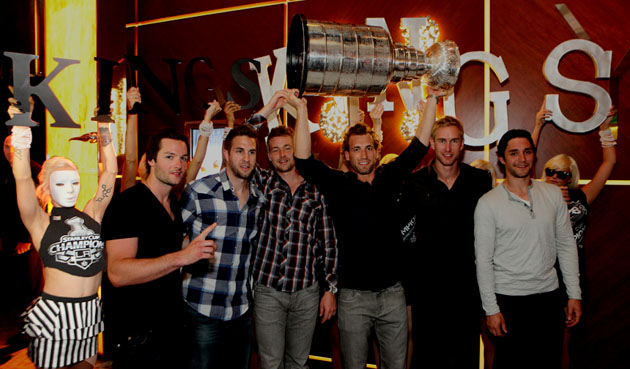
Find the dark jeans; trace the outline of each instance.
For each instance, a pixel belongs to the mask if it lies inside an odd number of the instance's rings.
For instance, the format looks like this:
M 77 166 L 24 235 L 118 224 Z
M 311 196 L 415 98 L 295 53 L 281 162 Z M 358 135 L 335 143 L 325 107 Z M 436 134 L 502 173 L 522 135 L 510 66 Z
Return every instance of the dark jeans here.
M 249 363 L 252 331 L 251 320 L 251 310 L 242 316 L 230 321 L 224 321 L 207 317 L 187 306 L 188 325 L 192 351 L 189 369 L 213 369 L 217 368 L 226 369 L 248 369 Z
M 181 327 L 169 329 L 163 329 L 159 331 L 148 331 L 140 333 L 133 333 L 122 335 L 114 338 L 113 359 L 113 369 L 126 369 L 149 368 L 166 369 L 181 368 L 187 366 L 188 354 L 185 350 L 185 330 Z
M 508 333 L 503 337 L 492 337 L 495 347 L 494 369 L 546 368 L 560 369 L 561 365 L 565 317 L 562 296 L 559 290 L 550 292 L 525 296 L 509 296 L 497 294 L 497 301 L 506 323 Z

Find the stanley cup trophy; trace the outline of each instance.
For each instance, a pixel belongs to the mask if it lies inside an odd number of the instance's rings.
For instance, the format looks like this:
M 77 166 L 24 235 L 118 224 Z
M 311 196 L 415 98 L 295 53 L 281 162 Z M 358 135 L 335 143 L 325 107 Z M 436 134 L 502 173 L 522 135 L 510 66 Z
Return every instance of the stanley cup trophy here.
M 445 89 L 451 88 L 456 83 L 460 67 L 460 58 L 457 45 L 452 41 L 435 42 L 425 53 L 398 43 L 393 43 L 389 34 L 381 27 L 358 25 L 351 25 L 309 20 L 299 14 L 294 16 L 289 30 L 287 52 L 287 70 L 288 88 L 297 88 L 301 94 L 327 96 L 377 96 L 392 82 L 425 78 L 428 85 L 434 88 Z

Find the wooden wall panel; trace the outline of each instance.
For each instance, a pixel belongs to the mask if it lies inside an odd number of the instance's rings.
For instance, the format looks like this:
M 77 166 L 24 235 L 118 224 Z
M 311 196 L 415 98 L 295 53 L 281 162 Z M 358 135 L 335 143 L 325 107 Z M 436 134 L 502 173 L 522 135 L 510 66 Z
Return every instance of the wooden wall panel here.
M 140 125 L 141 141 L 157 129 L 168 127 L 183 129 L 184 122 L 202 119 L 204 111 L 201 103 L 193 101 L 190 94 L 194 94 L 207 101 L 217 98 L 216 90 L 220 90 L 226 100 L 229 92 L 239 104 L 246 104 L 250 96 L 233 81 L 231 74 L 232 63 L 241 58 L 252 58 L 272 54 L 272 49 L 283 47 L 283 17 L 282 6 L 274 6 L 251 11 L 229 13 L 138 27 L 138 54 L 165 85 L 171 88 L 172 84 L 169 69 L 163 58 L 174 58 L 183 61 L 177 68 L 177 73 L 181 111 L 179 115 L 174 113 L 141 75 L 138 82 L 142 93 L 143 100 L 150 108 L 150 113 L 142 117 Z M 206 57 L 210 59 L 213 69 L 209 69 L 201 63 L 197 63 L 194 68 L 194 88 L 190 89 L 185 86 L 184 72 L 190 61 L 198 57 Z M 251 80 L 257 82 L 256 74 L 243 65 L 242 69 Z M 246 119 L 254 110 L 237 112 L 237 118 Z M 251 13 L 249 17 L 242 16 Z M 262 107 L 261 103 L 256 109 Z
M 144 21 L 176 16 L 207 11 L 211 10 L 228 8 L 250 4 L 262 3 L 261 1 L 251 0 L 217 0 L 207 1 L 195 0 L 173 1 L 134 0 L 127 0 L 132 4 L 137 4 L 138 14 L 138 21 Z M 255 12 L 258 10 L 252 10 Z

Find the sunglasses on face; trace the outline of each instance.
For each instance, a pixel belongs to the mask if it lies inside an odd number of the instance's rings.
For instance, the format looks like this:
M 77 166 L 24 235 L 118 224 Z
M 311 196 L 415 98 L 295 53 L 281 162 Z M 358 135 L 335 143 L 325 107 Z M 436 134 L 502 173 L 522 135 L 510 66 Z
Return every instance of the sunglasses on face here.
M 565 171 L 561 171 L 549 168 L 546 168 L 545 171 L 547 177 L 552 177 L 557 174 L 557 178 L 561 180 L 567 179 L 572 177 L 572 173 L 570 172 Z

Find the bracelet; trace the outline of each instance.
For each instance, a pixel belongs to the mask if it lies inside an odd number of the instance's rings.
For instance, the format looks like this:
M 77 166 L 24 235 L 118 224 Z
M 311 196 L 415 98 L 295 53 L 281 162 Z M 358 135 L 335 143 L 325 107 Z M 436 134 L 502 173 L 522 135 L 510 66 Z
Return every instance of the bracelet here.
M 208 137 L 212 134 L 213 130 L 213 125 L 212 121 L 208 122 L 209 121 L 202 121 L 200 125 L 199 124 L 199 129 L 200 135 L 204 137 Z
M 616 142 L 610 128 L 607 129 L 599 132 L 600 139 L 601 145 L 603 148 L 612 147 L 616 145 Z

